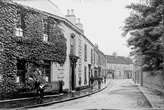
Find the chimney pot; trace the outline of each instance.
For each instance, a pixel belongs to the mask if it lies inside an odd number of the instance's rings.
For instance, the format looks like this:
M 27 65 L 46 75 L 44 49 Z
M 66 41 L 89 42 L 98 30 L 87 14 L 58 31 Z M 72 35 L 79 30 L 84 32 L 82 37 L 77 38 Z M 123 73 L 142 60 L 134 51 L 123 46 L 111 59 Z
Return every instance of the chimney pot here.
M 67 15 L 70 15 L 70 11 L 71 10 L 67 9 Z
M 71 9 L 71 15 L 74 15 L 74 9 Z
M 78 23 L 80 23 L 80 18 L 78 18 Z

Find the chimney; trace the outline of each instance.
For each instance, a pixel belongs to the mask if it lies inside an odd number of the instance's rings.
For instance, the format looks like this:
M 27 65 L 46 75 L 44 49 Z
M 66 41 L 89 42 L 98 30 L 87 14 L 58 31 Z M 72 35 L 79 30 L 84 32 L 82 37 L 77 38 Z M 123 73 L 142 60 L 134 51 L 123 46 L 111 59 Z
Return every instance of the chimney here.
M 99 44 L 95 43 L 94 47 L 97 51 L 98 49 L 98 45 Z
M 70 15 L 70 11 L 71 10 L 67 9 L 67 15 Z
M 80 18 L 77 18 L 77 22 L 76 25 L 84 34 L 83 26 L 80 22 Z
M 70 9 L 72 10 L 68 9 L 67 11 L 67 15 L 66 16 L 69 21 L 75 25 L 76 23 L 76 19 L 74 13 L 74 9 Z M 71 14 L 70 12 L 71 10 Z
M 117 52 L 113 52 L 113 56 L 117 57 Z
M 80 18 L 78 18 L 78 23 L 80 23 Z
M 71 9 L 71 15 L 74 15 L 74 9 Z

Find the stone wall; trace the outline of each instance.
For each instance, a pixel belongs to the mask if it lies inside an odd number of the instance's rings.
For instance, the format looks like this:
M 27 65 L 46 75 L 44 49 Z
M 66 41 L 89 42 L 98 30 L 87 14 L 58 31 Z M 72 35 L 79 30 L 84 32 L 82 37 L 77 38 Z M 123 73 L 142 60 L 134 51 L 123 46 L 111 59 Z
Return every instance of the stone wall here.
M 154 89 L 156 89 L 160 91 L 164 92 L 164 77 L 162 77 L 162 72 L 153 72 L 155 73 L 150 72 L 146 71 L 148 72 L 143 72 L 143 86 L 148 87 Z

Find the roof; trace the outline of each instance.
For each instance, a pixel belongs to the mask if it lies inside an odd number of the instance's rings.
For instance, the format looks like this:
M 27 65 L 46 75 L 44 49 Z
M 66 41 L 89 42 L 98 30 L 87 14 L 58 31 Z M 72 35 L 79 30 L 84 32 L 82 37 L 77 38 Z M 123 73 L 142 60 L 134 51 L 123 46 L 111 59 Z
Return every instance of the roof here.
M 122 56 L 116 56 L 118 57 L 110 55 L 105 55 L 107 60 L 107 63 L 122 64 L 133 64 L 132 60 L 130 58 L 126 58 Z
M 117 63 L 117 60 L 115 56 L 107 55 L 106 54 L 107 63 Z
M 55 15 L 59 17 L 65 18 L 65 15 L 61 12 L 59 8 L 49 0 L 13 0 L 11 1 L 15 2 L 19 4 L 23 4 L 22 5 L 31 7 L 35 9 L 50 13 L 51 14 Z
M 27 6 L 33 8 L 37 10 L 44 11 L 42 12 L 50 14 L 58 18 L 64 20 L 62 21 L 66 21 L 67 25 L 73 27 L 73 29 L 77 32 L 78 32 L 83 35 L 83 37 L 87 40 L 88 40 L 89 43 L 93 46 L 94 46 L 92 42 L 83 34 L 85 33 L 82 33 L 80 29 L 75 25 L 70 22 L 61 11 L 54 3 L 49 0 L 12 0 L 12 1 L 22 5 Z
M 117 56 L 117 63 L 122 64 L 130 64 L 123 58 L 125 57 L 119 56 Z
M 129 58 L 125 58 L 125 59 L 128 63 L 133 64 L 132 60 L 128 57 Z

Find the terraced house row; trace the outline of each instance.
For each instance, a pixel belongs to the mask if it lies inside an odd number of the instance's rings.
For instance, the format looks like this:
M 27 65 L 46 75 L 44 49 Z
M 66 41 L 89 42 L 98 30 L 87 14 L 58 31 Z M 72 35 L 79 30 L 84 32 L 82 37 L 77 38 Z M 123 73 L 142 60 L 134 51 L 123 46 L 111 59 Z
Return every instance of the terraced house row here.
M 44 78 L 47 83 L 51 83 L 53 85 L 53 89 L 58 88 L 58 81 L 63 80 L 64 84 L 63 89 L 69 91 L 73 91 L 79 88 L 86 88 L 90 86 L 89 78 L 93 74 L 96 78 L 106 74 L 106 67 L 105 69 L 106 61 L 105 56 L 102 52 L 99 56 L 100 51 L 97 45 L 93 45 L 93 44 L 84 34 L 83 26 L 80 22 L 80 18 L 76 23 L 76 18 L 73 9 L 69 10 L 66 16 L 58 9 L 58 7 L 49 0 L 21 0 L 3 1 L 1 0 L 0 2 L 1 8 L 1 27 L 0 25 L 1 33 L 1 59 L 1 79 L 3 83 L 6 83 L 6 85 L 11 85 L 12 82 L 19 84 L 19 86 L 7 86 L 12 90 L 22 85 L 23 86 L 29 88 L 30 86 L 30 78 L 36 79 L 40 76 Z M 102 66 L 102 72 L 101 69 L 101 64 Z M 11 82 L 7 81 L 10 80 Z
M 6 1 L 4 0 L 0 0 L 0 56 L 0 79 L 3 86 L 1 90 L 9 92 L 12 91 L 16 91 L 20 89 L 31 90 L 34 88 L 31 84 L 32 80 L 40 79 L 44 79 L 45 83 L 51 83 L 53 86 L 51 90 L 58 89 L 58 81 L 64 81 L 63 89 L 66 91 L 73 91 L 79 89 L 86 88 L 90 86 L 90 82 L 89 80 L 92 74 L 96 78 L 100 77 L 107 76 L 107 61 L 106 57 L 103 52 L 98 49 L 98 44 L 94 45 L 84 34 L 84 30 L 79 18 L 77 19 L 75 15 L 73 9 L 67 10 L 67 15 L 65 15 L 60 11 L 56 5 L 49 0 L 11 0 Z

